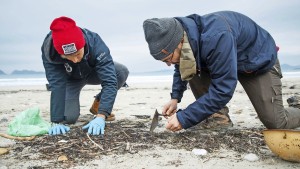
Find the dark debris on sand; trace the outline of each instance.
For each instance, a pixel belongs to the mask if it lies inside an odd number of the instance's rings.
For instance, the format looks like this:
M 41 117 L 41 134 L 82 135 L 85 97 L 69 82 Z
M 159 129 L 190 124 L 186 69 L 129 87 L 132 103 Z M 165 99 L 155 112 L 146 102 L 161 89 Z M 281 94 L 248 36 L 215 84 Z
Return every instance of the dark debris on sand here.
M 267 148 L 263 139 L 262 130 L 264 129 L 245 129 L 211 130 L 187 130 L 183 132 L 175 133 L 171 132 L 151 133 L 145 122 L 137 121 L 123 120 L 119 121 L 107 123 L 104 137 L 87 135 L 86 131 L 83 131 L 80 126 L 73 128 L 67 135 L 53 136 L 41 136 L 31 141 L 20 141 L 13 147 L 10 153 L 13 153 L 13 157 L 17 159 L 25 159 L 23 158 L 33 159 L 27 154 L 34 154 L 38 156 L 34 158 L 52 161 L 49 165 L 52 167 L 61 167 L 65 168 L 73 166 L 76 164 L 83 164 L 90 160 L 99 159 L 103 156 L 112 154 L 119 155 L 128 153 L 133 154 L 143 150 L 150 150 L 156 146 L 160 146 L 165 148 L 184 149 L 190 151 L 195 148 L 205 149 L 209 152 L 214 152 L 224 148 L 235 151 L 239 153 L 254 153 L 260 156 L 264 156 L 263 152 L 262 150 Z M 57 158 L 63 155 L 67 156 L 68 160 L 60 163 Z M 38 168 L 48 167 L 46 166 L 35 166 Z M 23 149 L 27 149 L 26 153 Z

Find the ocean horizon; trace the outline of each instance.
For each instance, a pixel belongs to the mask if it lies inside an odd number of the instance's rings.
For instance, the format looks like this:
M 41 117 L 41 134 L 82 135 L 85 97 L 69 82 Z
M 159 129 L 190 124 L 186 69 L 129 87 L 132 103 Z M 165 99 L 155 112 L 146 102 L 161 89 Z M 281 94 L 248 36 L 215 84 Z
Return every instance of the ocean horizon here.
M 44 85 L 48 83 L 48 82 L 44 74 L 11 74 L 9 75 L 0 75 L 0 87 L 17 86 L 27 86 Z M 137 74 L 129 75 L 129 76 L 127 80 L 127 84 L 131 85 L 132 84 L 154 83 L 172 82 L 173 78 L 173 74 L 144 74 L 141 73 Z M 297 72 L 283 72 L 283 78 L 296 78 L 300 77 L 300 71 L 295 71 Z
M 44 74 L 15 74 L 11 75 L 0 75 L 0 87 L 17 86 L 29 86 L 33 85 L 34 86 L 39 85 L 43 85 L 48 84 L 48 82 Z M 129 75 L 128 79 L 127 79 L 126 83 L 130 85 L 131 84 L 154 83 L 167 82 L 172 82 L 172 74 L 168 75 L 151 75 L 145 74 L 147 75 L 137 74 L 139 75 L 135 74 L 133 75 Z

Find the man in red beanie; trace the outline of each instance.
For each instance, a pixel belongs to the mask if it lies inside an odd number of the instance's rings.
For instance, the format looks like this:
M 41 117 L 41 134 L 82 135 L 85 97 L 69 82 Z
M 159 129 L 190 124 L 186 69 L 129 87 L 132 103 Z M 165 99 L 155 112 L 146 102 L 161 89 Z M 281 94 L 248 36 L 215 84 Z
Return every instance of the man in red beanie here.
M 98 34 L 86 29 L 81 28 L 76 25 L 75 21 L 70 18 L 62 16 L 53 20 L 50 26 L 51 31 L 45 38 L 41 49 L 43 64 L 46 72 L 46 76 L 49 83 L 49 90 L 51 91 L 50 110 L 52 126 L 49 130 L 50 135 L 64 134 L 71 129 L 65 124 L 72 124 L 76 122 L 79 117 L 80 113 L 79 95 L 81 90 L 86 84 L 101 85 L 102 89 L 96 96 L 93 104 L 90 110 L 96 117 L 82 128 L 88 129 L 88 133 L 94 135 L 104 134 L 105 125 L 105 121 L 115 119 L 113 114 L 111 114 L 113 106 L 117 93 L 118 89 L 124 85 L 129 73 L 128 69 L 123 65 L 113 61 L 108 48 Z

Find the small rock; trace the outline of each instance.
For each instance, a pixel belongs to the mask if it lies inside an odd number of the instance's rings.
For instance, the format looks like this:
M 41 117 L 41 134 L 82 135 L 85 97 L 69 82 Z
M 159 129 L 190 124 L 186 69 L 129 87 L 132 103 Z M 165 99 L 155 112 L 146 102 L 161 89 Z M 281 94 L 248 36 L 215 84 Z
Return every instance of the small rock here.
M 193 149 L 192 152 L 196 155 L 204 156 L 207 155 L 208 152 L 204 149 Z
M 8 119 L 6 118 L 2 118 L 0 121 L 0 123 L 4 123 L 8 122 Z
M 213 132 L 215 131 L 211 132 L 211 134 L 216 136 L 216 135 L 220 134 L 217 132 Z
M 244 159 L 248 161 L 255 162 L 253 161 L 258 161 L 259 159 L 259 157 L 255 154 L 252 153 L 245 155 Z
M 0 137 L 0 147 L 5 147 L 3 148 L 8 147 L 10 147 L 16 144 L 16 142 L 12 140 L 6 138 Z

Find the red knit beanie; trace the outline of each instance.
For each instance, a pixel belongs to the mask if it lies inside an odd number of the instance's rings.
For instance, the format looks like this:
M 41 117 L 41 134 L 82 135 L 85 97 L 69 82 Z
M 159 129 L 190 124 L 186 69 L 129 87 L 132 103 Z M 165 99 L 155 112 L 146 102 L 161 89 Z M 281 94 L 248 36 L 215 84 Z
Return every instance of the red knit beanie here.
M 85 40 L 82 32 L 80 28 L 76 25 L 75 21 L 70 18 L 63 16 L 58 18 L 54 19 L 50 26 L 50 28 L 52 31 L 53 44 L 58 53 L 62 55 L 66 55 L 74 53 L 81 49 L 85 44 Z

